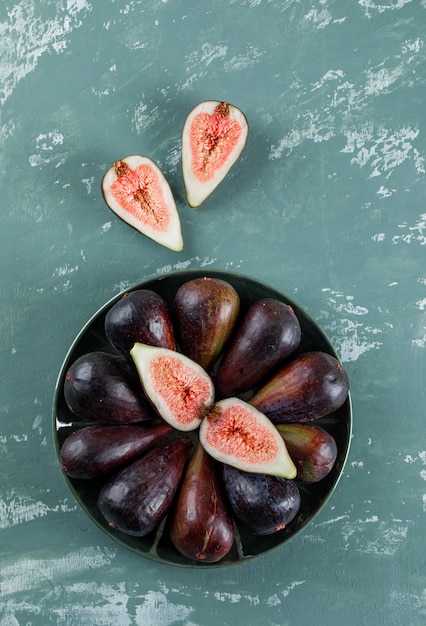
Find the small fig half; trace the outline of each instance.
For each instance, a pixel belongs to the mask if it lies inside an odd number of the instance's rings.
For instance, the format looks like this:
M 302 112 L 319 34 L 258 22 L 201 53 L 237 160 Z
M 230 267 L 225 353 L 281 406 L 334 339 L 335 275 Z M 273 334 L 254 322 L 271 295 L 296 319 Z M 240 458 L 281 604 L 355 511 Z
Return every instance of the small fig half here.
M 184 355 L 169 349 L 151 346 L 136 342 L 130 352 L 135 364 L 146 395 L 161 417 L 173 427 L 181 431 L 187 431 L 196 429 L 213 404 L 214 400 L 214 389 L 212 380 L 202 367 Z
M 239 398 L 227 398 L 216 403 L 212 409 L 201 422 L 199 436 L 200 443 L 208 453 L 218 461 L 248 472 L 269 474 L 291 479 L 296 476 L 296 468 L 288 452 L 283 439 L 267 417 Z
M 248 132 L 248 124 L 245 115 L 236 107 L 226 102 L 210 100 L 198 104 L 189 114 L 184 124 L 182 138 L 182 169 L 188 204 L 193 208 L 198 207 L 213 191 L 225 177 L 240 155 L 246 143 Z
M 158 166 L 148 157 L 137 155 L 131 155 L 115 162 L 112 167 L 107 170 L 102 181 L 102 193 L 107 206 L 121 219 L 141 233 L 162 245 L 176 252 L 183 250 L 183 243 L 180 219 L 174 198 L 168 183 Z

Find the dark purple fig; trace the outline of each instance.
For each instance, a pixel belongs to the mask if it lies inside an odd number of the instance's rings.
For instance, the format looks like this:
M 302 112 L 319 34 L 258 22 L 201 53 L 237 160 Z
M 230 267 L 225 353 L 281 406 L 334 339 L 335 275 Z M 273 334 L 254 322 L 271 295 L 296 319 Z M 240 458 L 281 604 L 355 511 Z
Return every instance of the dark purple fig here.
M 349 392 L 349 381 L 346 371 L 338 360 L 329 354 L 321 351 L 314 351 L 301 354 L 297 356 L 284 366 L 266 383 L 259 389 L 250 401 L 252 405 L 269 417 L 274 423 L 301 422 L 313 420 L 326 415 L 338 409 L 345 401 Z
M 179 486 L 189 451 L 188 444 L 180 439 L 175 439 L 149 451 L 113 476 L 100 491 L 98 499 L 99 509 L 111 528 L 115 528 L 126 534 L 141 537 L 156 529 L 169 510 Z
M 221 354 L 234 328 L 240 310 L 240 299 L 238 294 L 231 284 L 221 279 L 206 277 L 200 277 L 186 282 L 178 289 L 174 300 L 173 309 L 177 339 L 184 354 L 201 365 L 204 369 L 209 370 Z
M 337 447 L 336 442 L 331 434 L 317 424 L 309 423 L 289 423 L 276 425 L 278 430 L 285 442 L 289 453 L 297 468 L 297 480 L 302 482 L 313 483 L 319 481 L 329 474 L 334 465 L 337 455 Z
M 142 388 L 135 373 L 132 377 L 124 357 L 99 351 L 84 354 L 73 363 L 66 374 L 64 382 L 64 396 L 69 409 L 85 421 L 122 424 L 141 422 L 155 417 L 155 413 L 144 395 Z
M 209 563 L 214 563 L 225 557 L 232 547 L 234 540 L 234 531 L 233 524 L 223 497 L 221 484 L 213 461 L 199 443 L 187 467 L 184 477 L 171 518 L 170 535 L 173 544 L 180 553 L 188 558 Z
M 219 397 L 232 396 L 247 391 L 262 381 L 285 358 L 289 356 L 299 345 L 301 338 L 301 329 L 298 319 L 290 306 L 278 300 L 267 298 L 255 302 L 248 310 L 220 364 L 215 381 L 216 391 Z
M 260 535 L 267 535 L 281 530 L 294 519 L 300 507 L 301 501 L 300 493 L 294 481 L 276 476 L 245 472 L 225 464 L 223 471 L 223 477 L 226 491 L 231 507 L 236 518 L 250 529 L 254 533 Z
M 60 450 L 60 459 L 61 469 L 70 477 L 84 480 L 97 478 L 110 473 L 143 453 L 171 432 L 171 428 L 165 422 L 150 426 L 112 425 L 102 425 L 98 424 L 87 426 L 76 431 L 67 437 Z
M 172 349 L 176 349 L 173 326 L 166 303 L 160 295 L 150 289 L 140 289 L 125 294 L 115 303 L 107 313 L 105 319 L 105 333 L 108 339 L 117 351 L 127 356 L 135 342 Z

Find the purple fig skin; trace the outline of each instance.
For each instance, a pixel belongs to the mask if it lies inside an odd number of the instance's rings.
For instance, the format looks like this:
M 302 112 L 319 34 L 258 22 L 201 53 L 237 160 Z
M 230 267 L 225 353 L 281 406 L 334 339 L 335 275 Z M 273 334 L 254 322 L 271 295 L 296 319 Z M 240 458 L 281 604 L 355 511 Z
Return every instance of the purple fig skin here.
M 336 460 L 338 451 L 336 442 L 331 434 L 317 424 L 309 423 L 290 423 L 277 425 L 277 429 L 285 441 L 287 449 L 293 461 L 297 468 L 297 481 L 308 483 L 313 483 L 318 482 L 327 476 L 332 469 Z
M 68 436 L 61 448 L 59 457 L 62 471 L 69 476 L 76 479 L 89 480 L 97 478 L 110 473 L 132 460 L 147 450 L 171 432 L 171 428 L 165 424 L 162 423 L 150 426 L 112 425 L 91 425 L 82 428 Z
M 189 450 L 186 442 L 181 439 L 176 439 L 170 442 L 163 444 L 149 451 L 113 476 L 100 491 L 98 499 L 99 509 L 111 528 L 115 528 L 126 534 L 139 537 L 143 537 L 157 528 L 169 510 L 179 486 L 187 459 Z
M 261 382 L 276 366 L 297 349 L 301 340 L 301 329 L 298 319 L 290 306 L 278 300 L 267 298 L 254 303 L 248 310 L 219 366 L 215 382 L 216 390 L 218 397 L 230 397 L 249 390 Z
M 180 553 L 188 558 L 206 563 L 215 563 L 224 558 L 232 548 L 234 541 L 234 531 L 233 524 L 223 497 L 222 488 L 215 467 L 211 458 L 204 450 L 200 444 L 198 444 L 188 466 L 177 498 L 172 517 L 170 529 L 170 537 L 175 547 Z
M 119 353 L 128 356 L 131 349 L 136 342 L 159 347 L 163 347 L 175 350 L 176 346 L 172 321 L 166 303 L 160 295 L 150 289 L 140 289 L 123 295 L 111 308 L 107 313 L 105 319 L 105 333 L 109 341 Z
M 271 421 L 276 424 L 290 422 L 302 422 L 314 420 L 329 414 L 336 410 L 345 402 L 349 392 L 349 381 L 347 373 L 340 362 L 335 358 L 327 353 L 319 351 L 315 351 L 300 354 L 285 365 L 266 383 L 257 391 L 250 401 L 253 406 L 268 416 Z
M 209 370 L 221 354 L 235 326 L 240 308 L 240 298 L 234 287 L 226 281 L 214 278 L 200 277 L 186 282 L 178 290 L 175 296 L 173 308 L 177 338 L 181 348 L 185 355 L 201 365 L 204 369 Z
M 141 386 L 136 377 L 131 375 L 126 359 L 119 355 L 98 351 L 84 354 L 73 363 L 66 374 L 64 382 L 64 397 L 69 409 L 84 421 L 109 424 L 127 424 L 141 422 L 153 419 L 156 415 L 145 396 Z

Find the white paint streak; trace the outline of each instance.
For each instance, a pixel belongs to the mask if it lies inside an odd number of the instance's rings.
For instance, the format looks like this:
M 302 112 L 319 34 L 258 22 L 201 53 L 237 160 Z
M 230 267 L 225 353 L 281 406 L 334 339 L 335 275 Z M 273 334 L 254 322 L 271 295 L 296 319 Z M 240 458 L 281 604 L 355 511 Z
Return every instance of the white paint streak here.
M 76 510 L 78 506 L 69 504 L 67 499 L 53 507 L 48 506 L 45 502 L 33 500 L 27 496 L 20 496 L 12 493 L 9 502 L 4 499 L 0 499 L 0 529 L 8 528 L 29 522 L 35 519 L 47 516 L 49 513 L 66 512 Z

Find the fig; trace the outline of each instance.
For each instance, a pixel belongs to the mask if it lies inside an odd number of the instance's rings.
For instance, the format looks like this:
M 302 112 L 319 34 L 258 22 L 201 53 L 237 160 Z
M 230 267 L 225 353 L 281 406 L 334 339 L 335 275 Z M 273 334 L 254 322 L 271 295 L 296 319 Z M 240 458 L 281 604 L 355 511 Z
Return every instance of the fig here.
M 171 540 L 175 547 L 180 553 L 188 558 L 209 563 L 213 563 L 223 559 L 233 546 L 234 538 L 234 527 L 222 491 L 222 487 L 213 460 L 198 443 L 186 470 L 171 517 L 171 523 L 169 531 Z
M 178 430 L 187 431 L 196 429 L 214 402 L 214 389 L 212 380 L 203 368 L 184 355 L 169 349 L 150 346 L 136 342 L 130 353 L 140 377 L 141 382 L 146 395 L 158 413 L 165 421 Z
M 112 472 L 147 450 L 167 435 L 172 430 L 166 423 L 147 426 L 117 425 L 101 425 L 97 424 L 84 427 L 74 432 L 65 439 L 60 451 L 61 470 L 70 477 L 83 480 L 94 479 Z
M 302 482 L 313 483 L 320 481 L 327 476 L 333 467 L 337 456 L 337 447 L 336 442 L 330 433 L 323 428 L 316 424 L 310 423 L 290 423 L 277 425 L 277 429 L 283 438 L 290 455 L 297 468 L 297 480 Z
M 72 363 L 65 376 L 64 385 L 64 396 L 69 409 L 85 421 L 118 424 L 142 422 L 154 418 L 155 414 L 144 394 L 136 375 L 132 376 L 125 358 L 119 355 L 98 351 L 94 351 L 81 356 Z
M 98 505 L 99 509 L 111 528 L 115 528 L 128 535 L 142 537 L 156 529 L 167 513 L 172 503 L 180 483 L 188 455 L 188 444 L 181 439 L 176 439 L 167 443 L 160 444 L 124 468 L 118 471 L 101 489 L 98 498 Z
M 131 155 L 115 162 L 106 172 L 102 180 L 101 188 L 104 199 L 107 205 L 118 217 L 141 233 L 167 248 L 178 252 L 183 249 L 183 243 L 180 219 L 173 195 L 169 185 L 161 170 L 152 160 L 145 156 L 137 155 Z
M 213 191 L 225 177 L 240 155 L 245 146 L 248 134 L 248 122 L 242 111 L 229 103 L 211 100 L 197 104 L 189 114 L 184 124 L 182 136 L 182 169 L 188 204 L 193 208 L 198 207 Z
M 300 343 L 301 337 L 301 331 L 300 324 L 292 308 L 283 302 L 269 297 L 256 302 L 249 307 L 231 343 L 220 364 L 215 380 L 216 391 L 219 397 L 233 396 L 249 390 L 259 383 L 282 361 L 297 349 Z
M 240 311 L 240 299 L 238 293 L 231 284 L 222 279 L 206 277 L 198 277 L 182 284 L 176 292 L 173 304 L 173 312 L 177 339 L 183 352 L 190 358 L 200 364 L 204 369 L 209 370 L 221 354 L 235 326 Z
M 293 520 L 300 508 L 301 500 L 299 489 L 293 480 L 265 474 L 254 474 L 242 471 L 226 464 L 223 469 L 223 476 L 225 488 L 232 510 L 236 518 L 250 529 L 256 535 L 268 535 L 283 529 Z
M 129 357 L 129 353 L 135 342 L 161 347 L 176 349 L 173 325 L 166 302 L 160 295 L 149 289 L 138 289 L 132 292 L 126 293 L 110 308 L 105 317 L 104 327 L 107 338 L 119 353 Z
M 250 401 L 252 405 L 269 417 L 274 423 L 310 421 L 324 416 L 338 409 L 347 398 L 349 390 L 349 380 L 346 372 L 341 363 L 334 357 L 327 353 L 320 351 L 313 351 L 300 354 L 285 365 L 267 382 L 257 391 Z
M 199 434 L 199 440 L 206 451 L 216 460 L 249 472 L 271 474 L 293 479 L 296 475 L 296 468 L 277 429 L 267 417 L 246 402 L 238 398 L 227 398 L 216 403 L 212 409 L 201 422 Z

